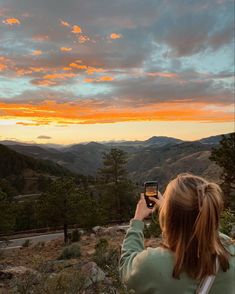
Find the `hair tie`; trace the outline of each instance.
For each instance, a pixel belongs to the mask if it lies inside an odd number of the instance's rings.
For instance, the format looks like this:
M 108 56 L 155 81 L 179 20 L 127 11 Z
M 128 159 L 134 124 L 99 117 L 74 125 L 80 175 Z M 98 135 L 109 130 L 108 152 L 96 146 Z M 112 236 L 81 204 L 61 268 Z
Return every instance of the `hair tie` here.
M 198 198 L 198 202 L 199 210 L 201 209 L 203 202 L 203 201 L 205 197 L 205 192 L 209 184 L 210 183 L 206 183 L 202 184 L 196 187 L 197 191 Z

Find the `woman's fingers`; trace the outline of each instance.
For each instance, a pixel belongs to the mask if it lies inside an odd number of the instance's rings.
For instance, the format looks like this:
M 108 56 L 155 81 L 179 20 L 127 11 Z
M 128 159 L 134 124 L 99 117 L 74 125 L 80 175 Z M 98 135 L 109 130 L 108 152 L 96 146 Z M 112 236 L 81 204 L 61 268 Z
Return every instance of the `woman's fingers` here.
M 163 198 L 163 196 L 160 191 L 158 191 L 158 195 L 159 199 Z
M 144 193 L 141 193 L 140 196 L 140 200 L 145 200 Z
M 149 199 L 156 203 L 157 205 L 154 206 L 159 206 L 161 202 L 161 199 L 157 199 L 153 197 L 149 197 Z

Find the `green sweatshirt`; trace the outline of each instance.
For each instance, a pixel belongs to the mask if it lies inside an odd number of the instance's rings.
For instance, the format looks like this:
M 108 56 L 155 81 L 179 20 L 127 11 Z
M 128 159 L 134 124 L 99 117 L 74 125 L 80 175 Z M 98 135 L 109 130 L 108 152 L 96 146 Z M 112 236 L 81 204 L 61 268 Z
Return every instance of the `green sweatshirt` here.
M 127 287 L 127 290 L 133 290 L 128 293 L 145 294 L 155 294 L 159 293 L 164 294 L 184 294 L 195 293 L 197 286 L 196 281 L 192 279 L 185 273 L 180 274 L 180 279 L 176 279 L 172 277 L 174 258 L 173 254 L 170 250 L 159 247 L 155 248 L 146 247 L 147 249 L 144 248 L 144 236 L 143 232 L 144 226 L 144 222 L 133 218 L 130 222 L 130 228 L 128 229 L 123 242 L 121 252 L 121 257 L 119 263 L 119 271 L 121 279 Z M 226 272 L 219 270 L 210 291 L 211 294 L 235 294 L 235 255 L 230 260 L 230 269 Z M 228 246 L 229 251 L 234 255 L 235 253 L 235 245 L 233 244 Z M 231 238 L 221 233 L 220 234 L 221 238 L 227 240 Z

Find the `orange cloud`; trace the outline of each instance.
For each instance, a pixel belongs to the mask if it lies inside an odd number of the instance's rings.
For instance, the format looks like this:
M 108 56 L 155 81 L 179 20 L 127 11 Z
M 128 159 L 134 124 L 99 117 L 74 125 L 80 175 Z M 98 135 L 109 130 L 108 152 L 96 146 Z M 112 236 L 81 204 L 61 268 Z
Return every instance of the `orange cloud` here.
M 37 56 L 42 54 L 42 51 L 40 50 L 34 50 L 32 53 L 32 55 Z
M 44 41 L 48 40 L 49 36 L 47 35 L 34 35 L 32 38 L 33 40 L 38 41 Z
M 2 22 L 9 25 L 19 25 L 20 23 L 19 19 L 15 18 L 9 18 L 5 20 Z
M 79 38 L 79 43 L 84 43 L 90 40 L 91 39 L 87 36 L 85 35 L 80 35 Z
M 65 67 L 62 69 L 67 71 L 72 69 L 69 67 Z
M 48 74 L 43 76 L 44 79 L 63 79 L 61 80 L 68 78 L 76 76 L 76 74 L 72 73 L 56 73 L 52 74 Z
M 7 68 L 7 59 L 5 57 L 1 56 L 0 57 L 0 72 L 6 70 Z
M 230 122 L 234 120 L 233 113 L 224 111 L 222 106 L 220 110 L 217 109 L 208 111 L 208 104 L 204 103 L 171 102 L 161 103 L 140 107 L 118 107 L 118 105 L 105 105 L 106 102 L 88 100 L 84 101 L 78 101 L 63 103 L 57 103 L 54 101 L 45 101 L 40 104 L 35 105 L 29 104 L 16 104 L 0 103 L 1 114 L 3 119 L 23 119 L 27 122 L 18 122 L 23 125 L 29 124 L 31 125 L 56 124 L 54 125 L 67 124 L 81 124 L 108 123 L 131 121 L 187 121 L 210 122 Z
M 87 67 L 88 66 L 79 64 L 72 62 L 74 63 L 70 63 L 69 66 L 73 68 L 82 69 L 87 69 Z
M 62 20 L 60 21 L 61 25 L 68 27 L 70 27 L 70 24 L 67 22 Z
M 68 47 L 61 47 L 60 49 L 61 51 L 68 52 L 72 50 L 72 48 Z
M 79 27 L 81 26 L 75 25 L 72 27 L 72 31 L 70 32 L 77 34 L 82 32 L 81 28 Z
M 17 67 L 16 72 L 16 74 L 20 76 L 31 74 L 33 71 L 32 70 L 22 69 L 18 69 Z
M 110 36 L 111 39 L 118 39 L 122 38 L 122 35 L 118 33 L 111 33 Z
M 53 86 L 57 84 L 55 81 L 49 80 L 37 79 L 39 80 L 36 80 L 32 81 L 32 84 L 40 86 L 47 86 L 45 87 L 49 86 Z
M 177 78 L 178 76 L 178 75 L 174 73 L 158 72 L 149 72 L 148 71 L 147 76 L 155 76 L 167 78 Z
M 86 72 L 88 75 L 91 75 L 95 72 L 102 72 L 105 70 L 101 68 L 97 68 L 89 66 L 88 65 Z
M 114 80 L 114 78 L 109 76 L 104 76 L 97 79 L 87 78 L 86 79 L 85 77 L 84 82 L 90 83 L 95 82 L 108 82 Z
M 45 68 L 41 67 L 30 67 L 30 69 L 34 72 L 42 72 L 46 70 Z
M 115 78 L 108 76 L 104 76 L 100 78 L 99 77 L 99 81 L 111 81 Z

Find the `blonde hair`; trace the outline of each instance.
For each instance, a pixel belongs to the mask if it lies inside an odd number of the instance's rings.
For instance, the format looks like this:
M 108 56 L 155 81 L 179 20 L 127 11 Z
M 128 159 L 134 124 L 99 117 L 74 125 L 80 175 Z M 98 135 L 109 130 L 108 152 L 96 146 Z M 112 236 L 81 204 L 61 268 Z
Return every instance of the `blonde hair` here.
M 169 183 L 164 194 L 164 199 L 159 209 L 159 220 L 164 239 L 162 246 L 169 248 L 175 253 L 175 262 L 172 274 L 174 278 L 179 278 L 181 272 L 185 271 L 192 279 L 202 280 L 205 276 L 215 274 L 216 271 L 215 262 L 216 255 L 219 259 L 220 266 L 224 272 L 229 268 L 229 253 L 224 247 L 219 237 L 219 218 L 220 214 L 223 209 L 223 194 L 221 188 L 216 183 L 210 182 L 199 176 L 188 173 L 181 173 Z

